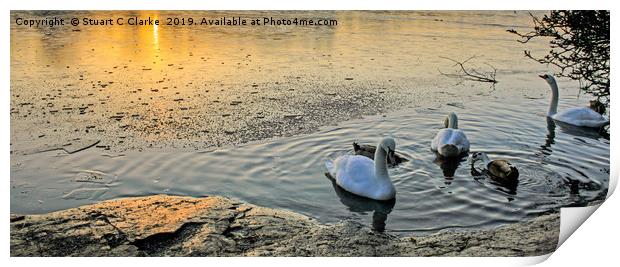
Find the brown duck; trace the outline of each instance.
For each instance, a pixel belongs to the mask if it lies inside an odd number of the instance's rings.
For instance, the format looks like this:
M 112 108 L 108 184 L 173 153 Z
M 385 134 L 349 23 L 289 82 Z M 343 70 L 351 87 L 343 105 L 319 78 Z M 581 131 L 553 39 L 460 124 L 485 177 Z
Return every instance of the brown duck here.
M 501 159 L 493 160 L 491 161 L 486 154 L 487 153 L 477 152 L 473 153 L 471 162 L 473 170 L 475 169 L 474 165 L 479 162 L 483 165 L 481 166 L 480 170 L 475 170 L 484 173 L 489 173 L 490 178 L 498 182 L 506 185 L 515 184 L 518 182 L 519 173 L 516 167 L 510 164 L 507 160 Z
M 361 155 L 369 158 L 374 160 L 375 150 L 376 152 L 376 146 L 370 145 L 359 145 L 358 143 L 354 142 L 353 141 L 353 146 L 354 154 L 357 155 Z M 405 158 L 394 153 L 389 153 L 387 159 L 388 166 L 389 165 L 394 166 L 403 162 L 408 161 Z
M 594 111 L 602 115 L 605 115 L 606 109 L 605 104 L 604 104 L 598 100 L 590 100 L 590 104 L 589 107 Z

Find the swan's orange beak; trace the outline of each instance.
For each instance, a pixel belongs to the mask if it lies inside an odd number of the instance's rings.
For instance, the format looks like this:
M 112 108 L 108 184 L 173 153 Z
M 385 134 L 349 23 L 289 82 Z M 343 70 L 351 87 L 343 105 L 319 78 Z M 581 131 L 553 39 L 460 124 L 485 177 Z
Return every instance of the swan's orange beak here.
M 547 78 L 547 75 L 538 75 L 540 78 L 545 79 Z

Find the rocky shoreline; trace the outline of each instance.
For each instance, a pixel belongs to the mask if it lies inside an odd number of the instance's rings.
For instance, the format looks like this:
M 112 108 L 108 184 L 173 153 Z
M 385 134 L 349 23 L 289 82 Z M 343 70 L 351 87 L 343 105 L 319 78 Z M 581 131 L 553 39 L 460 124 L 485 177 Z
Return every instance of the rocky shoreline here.
M 388 234 L 375 232 L 355 222 L 343 221 L 336 224 L 322 224 L 314 219 L 294 212 L 267 208 L 244 203 L 220 196 L 200 198 L 160 195 L 104 201 L 91 205 L 39 215 L 11 215 L 10 232 L 10 256 L 534 256 L 547 254 L 555 250 L 558 239 L 560 222 L 558 213 L 543 215 L 529 221 L 503 226 L 495 229 L 463 232 L 445 231 L 422 237 L 400 237 Z

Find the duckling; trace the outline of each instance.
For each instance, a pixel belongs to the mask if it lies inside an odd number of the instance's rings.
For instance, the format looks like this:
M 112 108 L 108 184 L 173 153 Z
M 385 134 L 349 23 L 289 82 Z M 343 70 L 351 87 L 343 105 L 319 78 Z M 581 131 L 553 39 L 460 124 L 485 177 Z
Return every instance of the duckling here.
M 479 173 L 488 173 L 491 178 L 496 181 L 504 185 L 513 185 L 518 183 L 519 172 L 515 166 L 511 165 L 508 161 L 503 159 L 499 159 L 491 161 L 486 153 L 478 152 L 472 154 L 471 161 L 472 173 L 476 171 Z
M 353 142 L 353 146 L 354 154 L 364 156 L 374 160 L 374 156 L 376 151 L 376 146 L 370 145 L 360 145 L 356 142 Z M 392 155 L 388 155 L 387 160 L 388 165 L 393 166 L 407 161 L 408 160 L 394 153 Z
M 589 107 L 594 111 L 602 115 L 604 115 L 606 111 L 606 109 L 605 105 L 601 102 L 599 100 L 595 99 L 596 100 L 590 100 L 590 104 Z

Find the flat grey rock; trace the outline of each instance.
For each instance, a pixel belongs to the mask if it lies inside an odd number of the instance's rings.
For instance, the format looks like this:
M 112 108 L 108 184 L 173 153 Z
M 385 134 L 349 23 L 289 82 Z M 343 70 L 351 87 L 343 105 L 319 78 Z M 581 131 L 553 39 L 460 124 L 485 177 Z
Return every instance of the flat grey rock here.
M 556 248 L 559 231 L 559 214 L 543 215 L 532 220 L 485 231 L 454 232 L 448 231 L 420 237 L 400 237 L 388 234 L 374 232 L 358 223 L 349 221 L 326 225 L 306 216 L 289 211 L 266 208 L 238 202 L 224 197 L 216 196 L 201 198 L 157 195 L 153 196 L 119 199 L 41 215 L 11 215 L 10 234 L 10 256 L 17 256 L 531 256 L 547 254 Z

